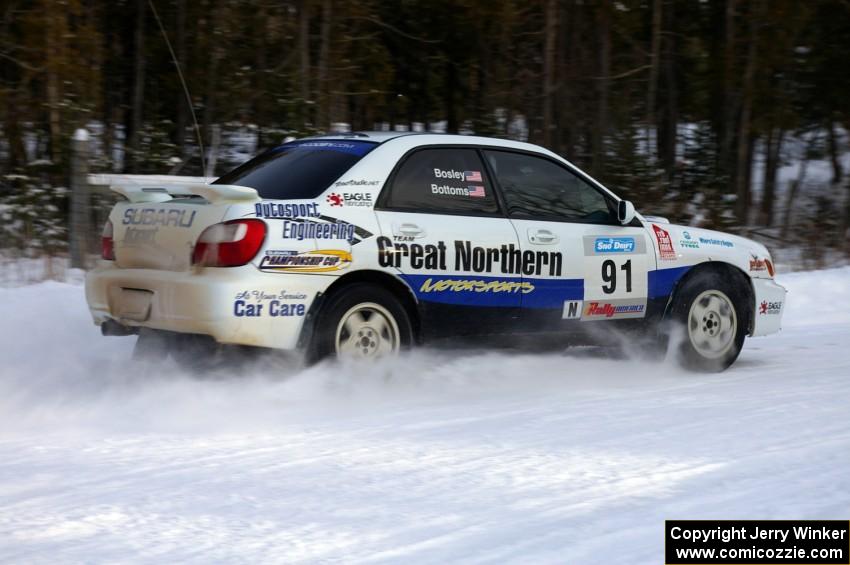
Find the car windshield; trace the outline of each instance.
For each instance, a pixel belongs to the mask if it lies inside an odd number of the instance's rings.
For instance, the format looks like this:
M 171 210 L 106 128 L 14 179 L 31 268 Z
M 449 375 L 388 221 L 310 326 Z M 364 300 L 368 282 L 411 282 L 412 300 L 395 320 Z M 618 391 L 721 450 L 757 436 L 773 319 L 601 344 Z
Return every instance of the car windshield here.
M 217 179 L 213 184 L 239 185 L 254 188 L 261 198 L 286 200 L 315 198 L 377 145 L 375 142 L 340 140 L 303 140 L 285 144 L 270 150 L 256 157 Z

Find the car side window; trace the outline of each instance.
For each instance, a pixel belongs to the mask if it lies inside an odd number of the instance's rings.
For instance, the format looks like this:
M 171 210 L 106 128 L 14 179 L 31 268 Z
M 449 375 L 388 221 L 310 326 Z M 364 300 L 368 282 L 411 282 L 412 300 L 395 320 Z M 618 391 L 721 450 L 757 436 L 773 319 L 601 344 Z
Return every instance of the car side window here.
M 546 159 L 525 154 L 493 150 L 486 150 L 485 156 L 501 187 L 510 217 L 528 219 L 548 219 L 573 222 L 607 224 L 615 223 L 608 199 L 592 185 L 566 168 Z
M 429 148 L 419 150 L 407 157 L 396 173 L 389 188 L 389 195 L 385 203 L 385 207 L 396 210 L 427 212 L 493 214 L 498 213 L 498 205 L 489 179 L 476 149 L 463 148 Z

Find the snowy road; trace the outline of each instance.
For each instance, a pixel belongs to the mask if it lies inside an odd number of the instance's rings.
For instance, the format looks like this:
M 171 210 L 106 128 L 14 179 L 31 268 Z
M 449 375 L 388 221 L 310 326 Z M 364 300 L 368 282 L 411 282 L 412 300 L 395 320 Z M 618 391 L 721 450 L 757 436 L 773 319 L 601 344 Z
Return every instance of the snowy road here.
M 300 372 L 264 365 L 238 377 L 202 380 L 175 373 L 173 367 L 140 370 L 128 361 L 133 338 L 101 338 L 87 316 L 80 287 L 53 283 L 0 291 L 0 562 L 402 562 L 661 563 L 665 518 L 790 518 L 849 519 L 850 504 L 850 268 L 779 277 L 790 290 L 784 333 L 748 341 L 736 366 L 722 375 L 689 375 L 669 365 L 556 354 L 440 353 L 421 351 L 376 369 L 319 367 Z

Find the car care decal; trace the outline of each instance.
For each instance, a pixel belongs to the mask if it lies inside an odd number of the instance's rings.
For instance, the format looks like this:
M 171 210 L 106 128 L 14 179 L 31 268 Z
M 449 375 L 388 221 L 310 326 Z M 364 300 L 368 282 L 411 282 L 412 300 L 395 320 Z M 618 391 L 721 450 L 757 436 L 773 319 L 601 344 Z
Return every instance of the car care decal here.
M 290 292 L 283 290 L 276 292 L 270 292 L 258 290 L 246 290 L 238 292 L 234 299 L 232 312 L 235 317 L 285 317 L 304 316 L 306 312 L 306 303 L 307 295 L 300 292 Z
M 352 256 L 348 251 L 327 249 L 314 251 L 302 252 L 286 250 L 267 250 L 259 265 L 259 270 L 267 272 L 286 272 L 317 273 L 335 271 L 346 269 L 352 263 Z
M 659 258 L 664 261 L 675 260 L 677 257 L 670 235 L 667 231 L 655 224 L 652 225 L 656 238 L 659 251 Z
M 759 308 L 759 315 L 777 315 L 781 314 L 782 305 L 782 301 L 761 301 Z
M 523 250 L 513 243 L 493 247 L 474 246 L 468 241 L 456 240 L 450 244 L 454 254 L 454 260 L 451 266 L 447 264 L 448 246 L 443 240 L 432 244 L 405 243 L 393 242 L 389 237 L 379 236 L 377 240 L 378 248 L 378 261 L 381 267 L 391 267 L 418 270 L 446 271 L 450 270 L 464 272 L 531 276 L 536 275 L 561 276 L 563 261 L 562 252 Z

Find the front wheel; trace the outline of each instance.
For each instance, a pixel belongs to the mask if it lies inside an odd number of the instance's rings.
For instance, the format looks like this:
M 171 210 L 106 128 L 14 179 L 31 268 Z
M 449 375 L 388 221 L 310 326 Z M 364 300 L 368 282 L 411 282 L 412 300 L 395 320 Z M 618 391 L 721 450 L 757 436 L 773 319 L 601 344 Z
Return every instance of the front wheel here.
M 348 359 L 375 359 L 389 357 L 410 346 L 413 341 L 413 332 L 409 314 L 404 307 L 392 293 L 376 285 L 365 283 L 357 283 L 342 288 L 332 294 L 322 309 L 308 357 L 313 362 L 329 357 Z
M 742 349 L 747 330 L 747 315 L 745 293 L 735 285 L 735 278 L 722 275 L 716 272 L 703 271 L 688 279 L 677 295 L 673 310 L 674 319 L 684 325 L 684 335 L 678 348 L 678 359 L 683 366 L 699 371 L 718 372 L 725 370 L 736 360 Z

